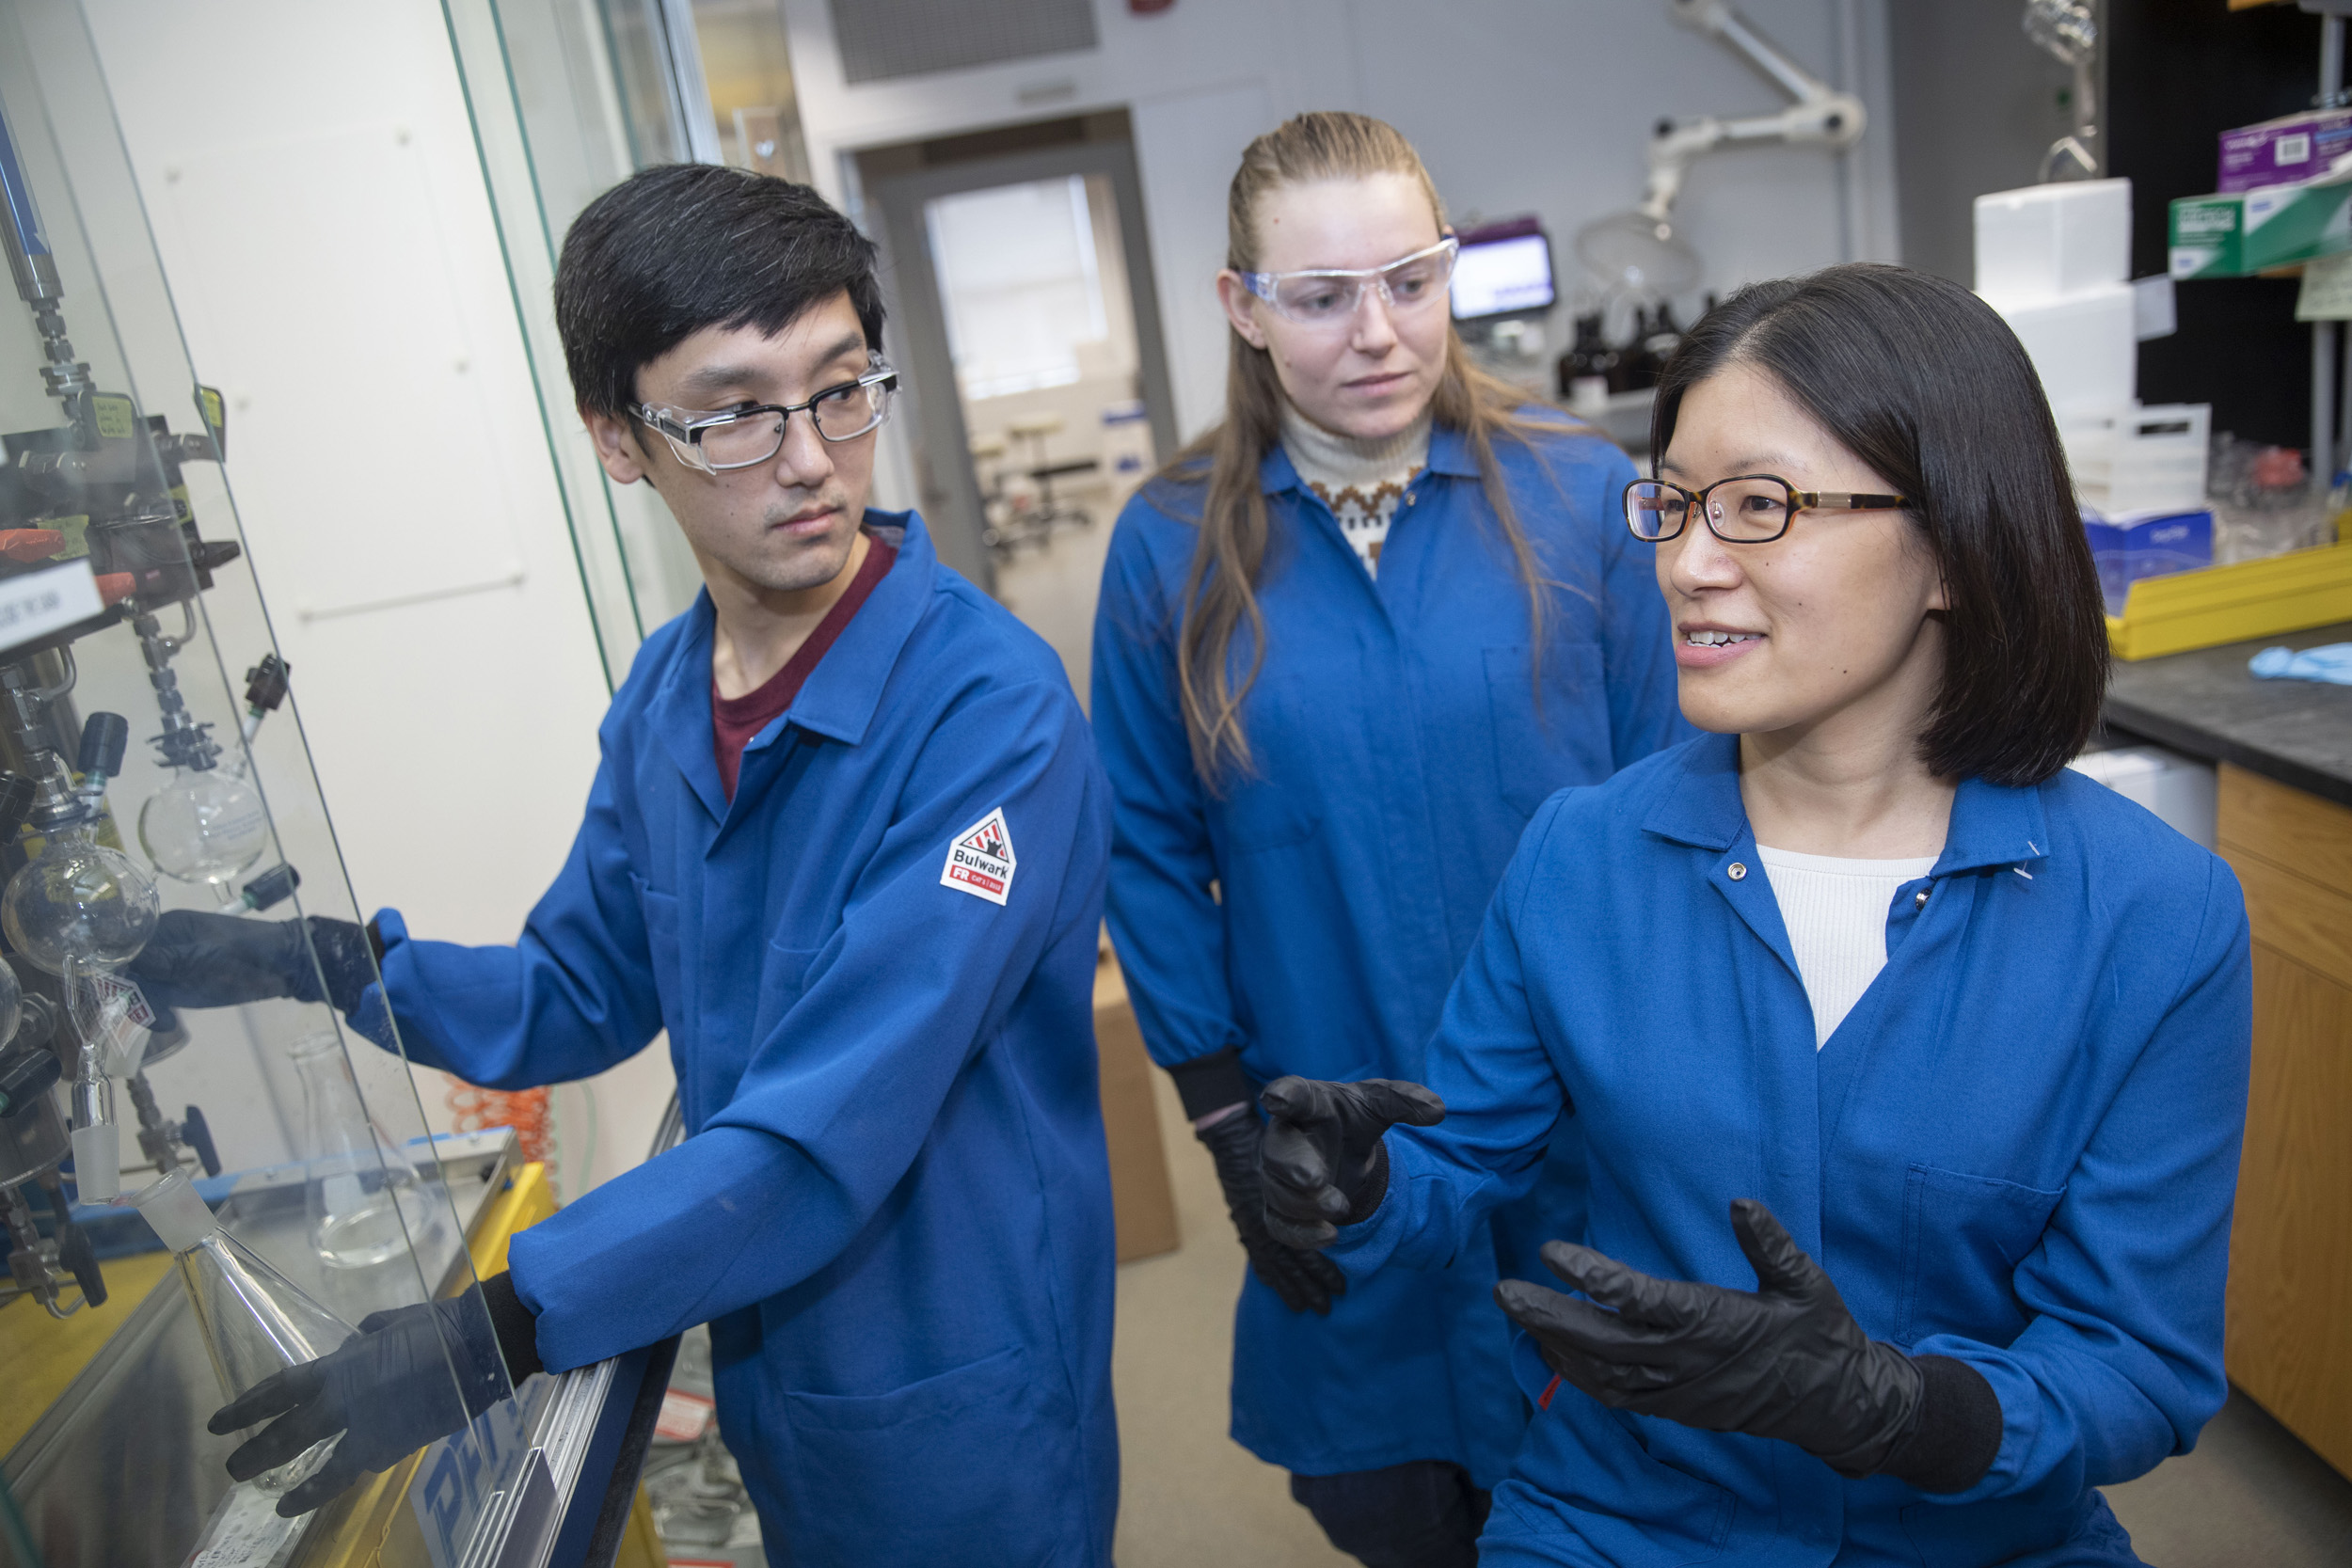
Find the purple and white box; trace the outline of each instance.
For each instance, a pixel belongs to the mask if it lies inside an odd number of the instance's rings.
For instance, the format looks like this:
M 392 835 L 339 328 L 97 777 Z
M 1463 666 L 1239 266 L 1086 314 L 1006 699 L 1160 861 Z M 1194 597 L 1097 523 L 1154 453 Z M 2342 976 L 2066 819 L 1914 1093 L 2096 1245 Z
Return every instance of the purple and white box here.
M 2220 134 L 2217 192 L 2223 194 L 2303 182 L 2326 174 L 2336 158 L 2352 150 L 2352 108 L 2312 109 Z

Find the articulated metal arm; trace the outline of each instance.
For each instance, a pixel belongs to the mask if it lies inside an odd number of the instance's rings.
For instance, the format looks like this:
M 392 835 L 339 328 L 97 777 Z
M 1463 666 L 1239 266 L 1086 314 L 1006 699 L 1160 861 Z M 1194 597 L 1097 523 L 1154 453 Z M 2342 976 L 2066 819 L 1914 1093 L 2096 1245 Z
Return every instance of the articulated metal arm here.
M 1677 198 L 1686 168 L 1692 159 L 1720 148 L 1768 143 L 1820 144 L 1842 149 L 1853 144 L 1865 129 L 1867 115 L 1860 100 L 1817 79 L 1758 32 L 1725 0 L 1668 0 L 1675 20 L 1725 44 L 1794 101 L 1781 113 L 1724 119 L 1708 117 L 1678 123 L 1662 122 L 1648 150 L 1648 185 L 1639 210 L 1654 219 L 1664 220 Z

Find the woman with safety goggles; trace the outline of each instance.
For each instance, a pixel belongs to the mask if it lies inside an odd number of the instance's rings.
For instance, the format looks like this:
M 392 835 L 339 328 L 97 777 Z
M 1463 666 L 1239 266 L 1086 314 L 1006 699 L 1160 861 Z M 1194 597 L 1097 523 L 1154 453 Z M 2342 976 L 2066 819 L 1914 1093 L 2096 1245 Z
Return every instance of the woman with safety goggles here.
M 1563 1233 L 1582 1204 L 1576 1149 L 1563 1142 L 1550 1178 L 1445 1267 L 1348 1284 L 1321 1256 L 1279 1246 L 1265 1232 L 1256 1181 L 1259 1086 L 1289 1072 L 1318 1078 L 1414 1077 L 1445 994 L 1528 816 L 1557 788 L 1597 782 L 1680 736 L 1667 624 L 1642 547 L 1617 519 L 1631 466 L 1615 448 L 1471 367 L 1452 327 L 1447 294 L 1456 247 L 1425 169 L 1395 129 L 1359 115 L 1301 116 L 1251 143 L 1229 192 L 1229 265 L 1216 281 L 1232 329 L 1227 418 L 1129 502 L 1110 548 L 1095 633 L 1092 718 L 1115 796 L 1109 920 L 1148 1047 L 1171 1073 L 1221 1179 L 1249 1262 L 1236 1316 L 1232 1434 L 1293 1475 L 1292 1491 L 1341 1547 L 1372 1565 L 1470 1564 L 1486 1497 L 1517 1444 L 1525 1406 L 1507 1371 L 1508 1326 L 1489 1302 L 1499 1247 Z

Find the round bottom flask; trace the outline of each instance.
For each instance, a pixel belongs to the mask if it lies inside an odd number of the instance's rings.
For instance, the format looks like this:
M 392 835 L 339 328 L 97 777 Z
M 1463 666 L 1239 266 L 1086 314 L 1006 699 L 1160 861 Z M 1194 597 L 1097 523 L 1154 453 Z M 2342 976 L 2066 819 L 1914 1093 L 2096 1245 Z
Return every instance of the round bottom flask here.
M 178 879 L 224 889 L 260 858 L 268 843 L 268 824 L 261 798 L 251 785 L 230 770 L 216 768 L 175 769 L 170 780 L 144 803 L 137 820 L 140 846 L 160 871 Z
M 70 962 L 85 972 L 110 972 L 136 957 L 153 931 L 160 913 L 160 898 L 153 881 L 130 857 L 96 842 L 88 823 L 60 828 L 39 855 L 12 876 L 0 898 L 0 925 L 17 952 L 50 974 L 66 975 Z

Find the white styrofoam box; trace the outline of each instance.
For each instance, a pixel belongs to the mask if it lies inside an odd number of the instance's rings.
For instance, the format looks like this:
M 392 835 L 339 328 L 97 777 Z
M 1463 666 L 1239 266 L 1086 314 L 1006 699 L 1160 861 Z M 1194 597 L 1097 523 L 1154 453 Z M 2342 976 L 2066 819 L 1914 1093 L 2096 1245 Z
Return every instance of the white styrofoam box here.
M 2201 507 L 2205 499 L 2210 443 L 2210 404 L 2144 405 L 2118 420 L 2111 447 L 2106 510 L 2116 513 Z
M 2210 439 L 2210 404 L 2133 405 L 2111 408 L 2076 407 L 2054 412 L 2058 433 L 2081 501 L 2103 513 L 2115 515 L 2198 508 L 2205 502 Z
M 2108 488 L 2112 476 L 2116 436 L 2121 424 L 2134 410 L 2129 404 L 2120 407 L 2054 410 L 2054 417 L 2069 467 L 2082 501 L 2105 513 L 2109 507 Z
M 2088 287 L 2063 297 L 2029 303 L 1988 299 L 2012 328 L 2031 358 L 2053 410 L 2062 412 L 2114 410 L 2129 405 L 2135 398 L 2137 360 L 2134 292 L 2128 283 L 2115 282 Z
M 2136 335 L 2138 341 L 2145 341 L 2172 335 L 2177 331 L 2177 303 L 2174 280 L 2168 272 L 2133 280 L 2136 314 Z
M 2146 808 L 2180 833 L 2210 850 L 2215 846 L 2217 771 L 2214 766 L 2156 746 L 2137 746 L 2084 753 L 2068 765 Z
M 2101 285 L 2124 283 L 2128 278 L 2131 227 L 2131 183 L 2126 178 L 2045 184 L 1978 196 L 1975 200 L 1976 290 L 1999 308 L 2011 301 L 2023 304 L 2063 296 Z

